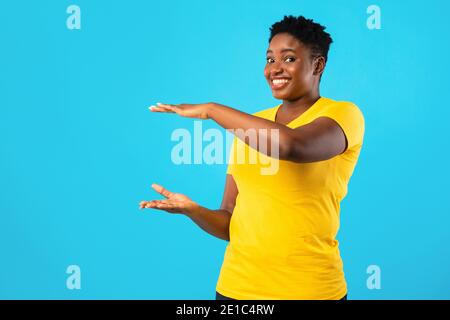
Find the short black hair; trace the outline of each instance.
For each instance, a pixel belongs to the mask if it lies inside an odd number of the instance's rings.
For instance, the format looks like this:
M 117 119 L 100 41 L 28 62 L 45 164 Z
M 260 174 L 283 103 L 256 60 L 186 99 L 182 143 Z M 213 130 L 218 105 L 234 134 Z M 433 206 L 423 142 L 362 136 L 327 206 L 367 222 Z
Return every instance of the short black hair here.
M 285 15 L 282 20 L 273 24 L 270 29 L 269 43 L 276 34 L 283 33 L 285 32 L 290 34 L 303 44 L 309 47 L 314 56 L 323 56 L 327 61 L 328 57 L 328 53 L 330 45 L 333 41 L 329 33 L 323 30 L 327 28 L 315 22 L 311 19 L 307 19 L 302 16 L 295 17 L 291 15 L 287 16 Z

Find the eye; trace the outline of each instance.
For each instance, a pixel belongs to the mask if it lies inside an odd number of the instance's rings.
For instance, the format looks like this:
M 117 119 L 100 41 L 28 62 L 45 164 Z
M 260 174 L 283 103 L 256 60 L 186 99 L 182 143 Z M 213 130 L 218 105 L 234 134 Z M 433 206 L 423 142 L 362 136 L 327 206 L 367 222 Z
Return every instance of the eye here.
M 294 62 L 296 59 L 295 58 L 291 56 L 292 57 L 287 57 L 285 61 L 288 61 L 286 60 L 291 59 L 291 62 Z
M 285 61 L 289 62 L 293 62 L 297 59 L 295 57 L 289 56 L 290 57 L 286 57 Z M 274 59 L 269 57 L 267 59 L 266 57 L 266 62 L 269 63 L 273 63 L 274 61 Z

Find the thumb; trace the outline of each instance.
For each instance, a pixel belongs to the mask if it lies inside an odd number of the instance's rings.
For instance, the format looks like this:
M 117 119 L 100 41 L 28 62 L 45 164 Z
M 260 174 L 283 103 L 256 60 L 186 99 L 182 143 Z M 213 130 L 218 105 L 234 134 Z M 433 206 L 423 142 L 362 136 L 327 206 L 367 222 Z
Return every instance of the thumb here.
M 162 195 L 167 198 L 171 198 L 170 197 L 172 194 L 173 193 L 169 191 L 160 185 L 154 183 L 153 182 L 152 187 L 154 190 Z

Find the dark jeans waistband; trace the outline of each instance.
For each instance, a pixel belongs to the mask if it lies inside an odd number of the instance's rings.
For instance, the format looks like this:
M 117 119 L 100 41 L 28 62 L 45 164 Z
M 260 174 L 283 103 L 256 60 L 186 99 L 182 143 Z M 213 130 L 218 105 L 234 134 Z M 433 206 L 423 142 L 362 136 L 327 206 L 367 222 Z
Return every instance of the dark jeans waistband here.
M 228 297 L 222 295 L 216 291 L 216 300 L 238 300 L 236 299 L 235 299 Z M 338 300 L 347 300 L 347 294 L 342 298 Z

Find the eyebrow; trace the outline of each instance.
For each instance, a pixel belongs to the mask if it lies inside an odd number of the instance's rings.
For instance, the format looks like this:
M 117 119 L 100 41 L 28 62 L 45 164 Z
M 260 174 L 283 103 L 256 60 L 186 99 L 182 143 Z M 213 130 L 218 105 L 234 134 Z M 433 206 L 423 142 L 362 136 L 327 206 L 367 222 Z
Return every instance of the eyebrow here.
M 287 51 L 291 51 L 295 53 L 296 51 L 294 49 L 290 48 L 286 48 L 279 51 L 282 52 L 282 53 Z M 274 52 L 270 49 L 268 49 L 266 53 L 272 53 Z

